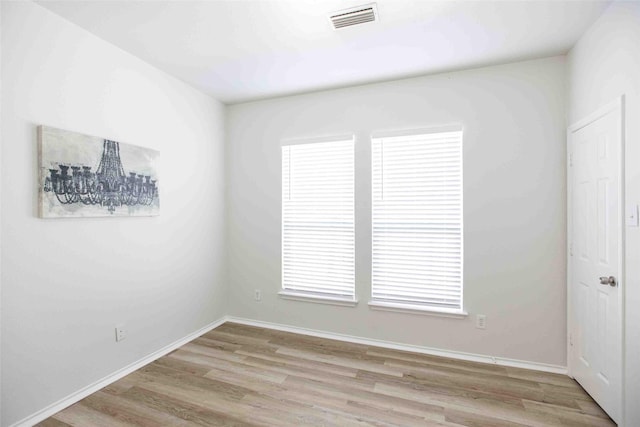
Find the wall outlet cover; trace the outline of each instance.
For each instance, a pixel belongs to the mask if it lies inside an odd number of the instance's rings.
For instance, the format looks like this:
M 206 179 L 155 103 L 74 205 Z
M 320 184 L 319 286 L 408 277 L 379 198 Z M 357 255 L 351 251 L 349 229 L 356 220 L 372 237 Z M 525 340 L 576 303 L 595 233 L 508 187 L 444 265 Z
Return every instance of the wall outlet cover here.
M 627 207 L 627 211 L 625 216 L 626 218 L 626 225 L 629 227 L 639 227 L 640 225 L 639 210 L 639 206 L 637 205 L 634 205 Z
M 125 325 L 119 325 L 115 327 L 116 338 L 116 342 L 119 342 L 125 339 L 127 334 L 126 331 Z
M 480 314 L 476 316 L 476 328 L 481 329 L 485 329 L 486 327 L 486 315 L 480 315 Z

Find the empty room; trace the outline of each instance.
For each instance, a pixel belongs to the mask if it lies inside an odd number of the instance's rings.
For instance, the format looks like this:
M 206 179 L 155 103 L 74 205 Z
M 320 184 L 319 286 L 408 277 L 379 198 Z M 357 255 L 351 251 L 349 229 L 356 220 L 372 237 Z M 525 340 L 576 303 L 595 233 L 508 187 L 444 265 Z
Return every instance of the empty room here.
M 640 0 L 201 0 L 0 0 L 0 427 L 237 426 L 640 426 Z

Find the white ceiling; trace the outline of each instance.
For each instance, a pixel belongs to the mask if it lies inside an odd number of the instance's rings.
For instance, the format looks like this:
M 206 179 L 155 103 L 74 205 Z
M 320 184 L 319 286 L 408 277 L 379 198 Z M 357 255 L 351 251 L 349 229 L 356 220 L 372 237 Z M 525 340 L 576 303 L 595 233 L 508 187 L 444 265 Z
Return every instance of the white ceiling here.
M 329 12 L 368 3 L 368 0 L 234 0 L 188 1 L 50 1 L 40 0 L 39 4 L 102 38 L 226 103 L 235 103 L 256 99 L 398 78 L 566 53 L 581 35 L 608 5 L 609 1 L 459 1 L 377 0 L 380 21 L 334 31 L 327 17 Z

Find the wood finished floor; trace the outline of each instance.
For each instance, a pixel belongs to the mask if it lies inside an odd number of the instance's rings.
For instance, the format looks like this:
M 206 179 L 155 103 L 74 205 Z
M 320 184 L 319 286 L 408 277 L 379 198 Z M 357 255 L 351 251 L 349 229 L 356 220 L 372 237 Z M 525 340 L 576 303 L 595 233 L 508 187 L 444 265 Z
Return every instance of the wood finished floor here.
M 477 427 L 482 426 L 611 426 L 615 425 L 592 399 L 571 378 L 561 375 L 462 361 L 305 336 L 231 323 L 227 323 L 82 400 L 39 424 L 44 427 L 95 426 L 419 426 Z

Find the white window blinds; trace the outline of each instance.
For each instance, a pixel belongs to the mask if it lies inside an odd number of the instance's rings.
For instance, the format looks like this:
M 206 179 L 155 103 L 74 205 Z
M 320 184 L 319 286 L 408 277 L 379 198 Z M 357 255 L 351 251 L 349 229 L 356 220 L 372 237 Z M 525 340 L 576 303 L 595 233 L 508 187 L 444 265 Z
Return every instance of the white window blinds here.
M 372 139 L 372 298 L 374 302 L 409 304 L 446 310 L 462 311 L 462 130 L 435 133 L 377 138 Z
M 282 276 L 283 290 L 288 293 L 353 300 L 355 295 L 354 238 L 354 139 L 347 139 L 282 146 Z

